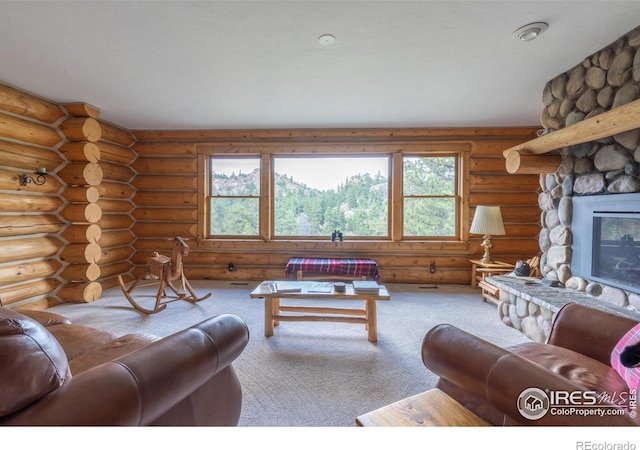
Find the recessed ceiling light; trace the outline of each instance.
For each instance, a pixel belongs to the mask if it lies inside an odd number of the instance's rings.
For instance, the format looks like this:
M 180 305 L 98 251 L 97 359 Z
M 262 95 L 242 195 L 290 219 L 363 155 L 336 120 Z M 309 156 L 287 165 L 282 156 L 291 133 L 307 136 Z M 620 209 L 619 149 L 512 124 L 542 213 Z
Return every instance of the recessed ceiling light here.
M 523 41 L 529 41 L 534 39 L 544 32 L 548 28 L 548 24 L 543 22 L 536 22 L 524 26 L 520 28 L 513 32 L 512 36 L 516 39 Z
M 318 40 L 321 45 L 324 46 L 330 46 L 336 43 L 336 37 L 330 34 L 325 34 L 320 36 Z

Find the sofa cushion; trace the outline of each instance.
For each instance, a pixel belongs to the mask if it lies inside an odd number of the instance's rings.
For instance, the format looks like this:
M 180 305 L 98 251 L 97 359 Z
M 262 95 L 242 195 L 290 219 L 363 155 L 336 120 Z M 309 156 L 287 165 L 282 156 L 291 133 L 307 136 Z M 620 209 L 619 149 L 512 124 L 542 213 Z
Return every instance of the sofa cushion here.
M 0 417 L 10 414 L 41 398 L 61 386 L 67 378 L 71 376 L 66 356 L 63 349 L 52 335 L 40 324 L 34 320 L 8 308 L 0 307 L 0 383 L 3 391 L 12 394 L 0 396 Z
M 110 341 L 92 349 L 92 351 L 85 353 L 75 358 L 69 362 L 72 374 L 76 375 L 87 370 L 118 358 L 135 350 L 145 347 L 150 343 L 158 339 L 157 337 L 141 334 L 129 334 Z
M 608 393 L 612 398 L 620 397 L 622 393 L 628 392 L 628 387 L 626 383 L 613 368 L 594 359 L 569 349 L 553 345 L 533 342 L 529 342 L 512 346 L 508 348 L 512 352 L 536 363 L 580 386 L 586 390 L 594 391 L 600 394 Z
M 611 355 L 611 365 L 628 384 L 629 388 L 637 390 L 640 383 L 640 367 L 636 367 L 630 368 L 623 365 L 620 360 L 620 356 L 625 347 L 640 342 L 640 324 L 637 324 L 624 335 L 613 349 Z
M 118 336 L 111 332 L 76 324 L 58 324 L 47 327 L 47 329 L 59 343 L 65 351 L 68 360 L 71 361 L 87 353 L 92 351 L 96 348 L 111 341 Z

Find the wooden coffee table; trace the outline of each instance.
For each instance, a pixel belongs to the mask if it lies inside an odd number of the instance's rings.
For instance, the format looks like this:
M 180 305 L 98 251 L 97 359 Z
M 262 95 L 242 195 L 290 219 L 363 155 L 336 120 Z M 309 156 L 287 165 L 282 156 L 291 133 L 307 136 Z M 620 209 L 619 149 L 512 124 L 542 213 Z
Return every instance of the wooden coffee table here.
M 380 285 L 378 292 L 355 292 L 351 284 L 346 284 L 345 292 L 335 292 L 334 288 L 327 292 L 313 292 L 314 288 L 330 285 L 333 283 L 313 281 L 285 281 L 287 288 L 299 289 L 299 291 L 289 292 L 273 292 L 268 285 L 274 281 L 265 281 L 250 293 L 250 298 L 263 298 L 265 307 L 265 336 L 269 337 L 274 335 L 274 327 L 285 321 L 319 321 L 364 324 L 368 334 L 368 341 L 377 342 L 377 320 L 376 301 L 390 301 L 390 296 L 384 285 Z M 364 301 L 364 309 L 323 306 L 298 306 L 281 305 L 281 299 L 295 300 L 302 302 L 349 300 L 355 300 Z M 304 314 L 282 314 L 284 313 L 306 313 Z

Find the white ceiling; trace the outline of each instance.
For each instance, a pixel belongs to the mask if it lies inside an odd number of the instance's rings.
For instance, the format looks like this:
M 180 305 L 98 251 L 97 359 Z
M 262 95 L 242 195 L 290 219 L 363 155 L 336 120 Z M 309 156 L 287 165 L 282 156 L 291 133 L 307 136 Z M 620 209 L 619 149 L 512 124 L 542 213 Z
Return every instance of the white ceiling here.
M 539 125 L 542 91 L 545 83 L 640 25 L 640 1 L 238 1 L 0 1 L 0 81 L 59 102 L 87 102 L 101 109 L 103 119 L 131 129 L 298 128 L 304 127 L 463 127 Z M 534 21 L 547 21 L 550 28 L 535 41 L 523 42 L 511 37 L 515 29 Z M 334 34 L 338 42 L 330 47 L 322 47 L 317 40 L 324 33 Z

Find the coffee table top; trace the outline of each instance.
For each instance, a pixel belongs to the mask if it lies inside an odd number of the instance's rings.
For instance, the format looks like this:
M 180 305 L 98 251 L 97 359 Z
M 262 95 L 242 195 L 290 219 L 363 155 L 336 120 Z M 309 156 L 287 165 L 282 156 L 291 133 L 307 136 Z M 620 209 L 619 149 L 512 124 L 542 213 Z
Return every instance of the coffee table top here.
M 380 284 L 377 291 L 355 292 L 352 284 L 345 283 L 345 292 L 336 292 L 332 282 L 320 281 L 290 281 L 268 280 L 261 283 L 250 294 L 250 298 L 299 298 L 340 299 L 363 300 L 390 300 L 390 295 L 385 286 Z

